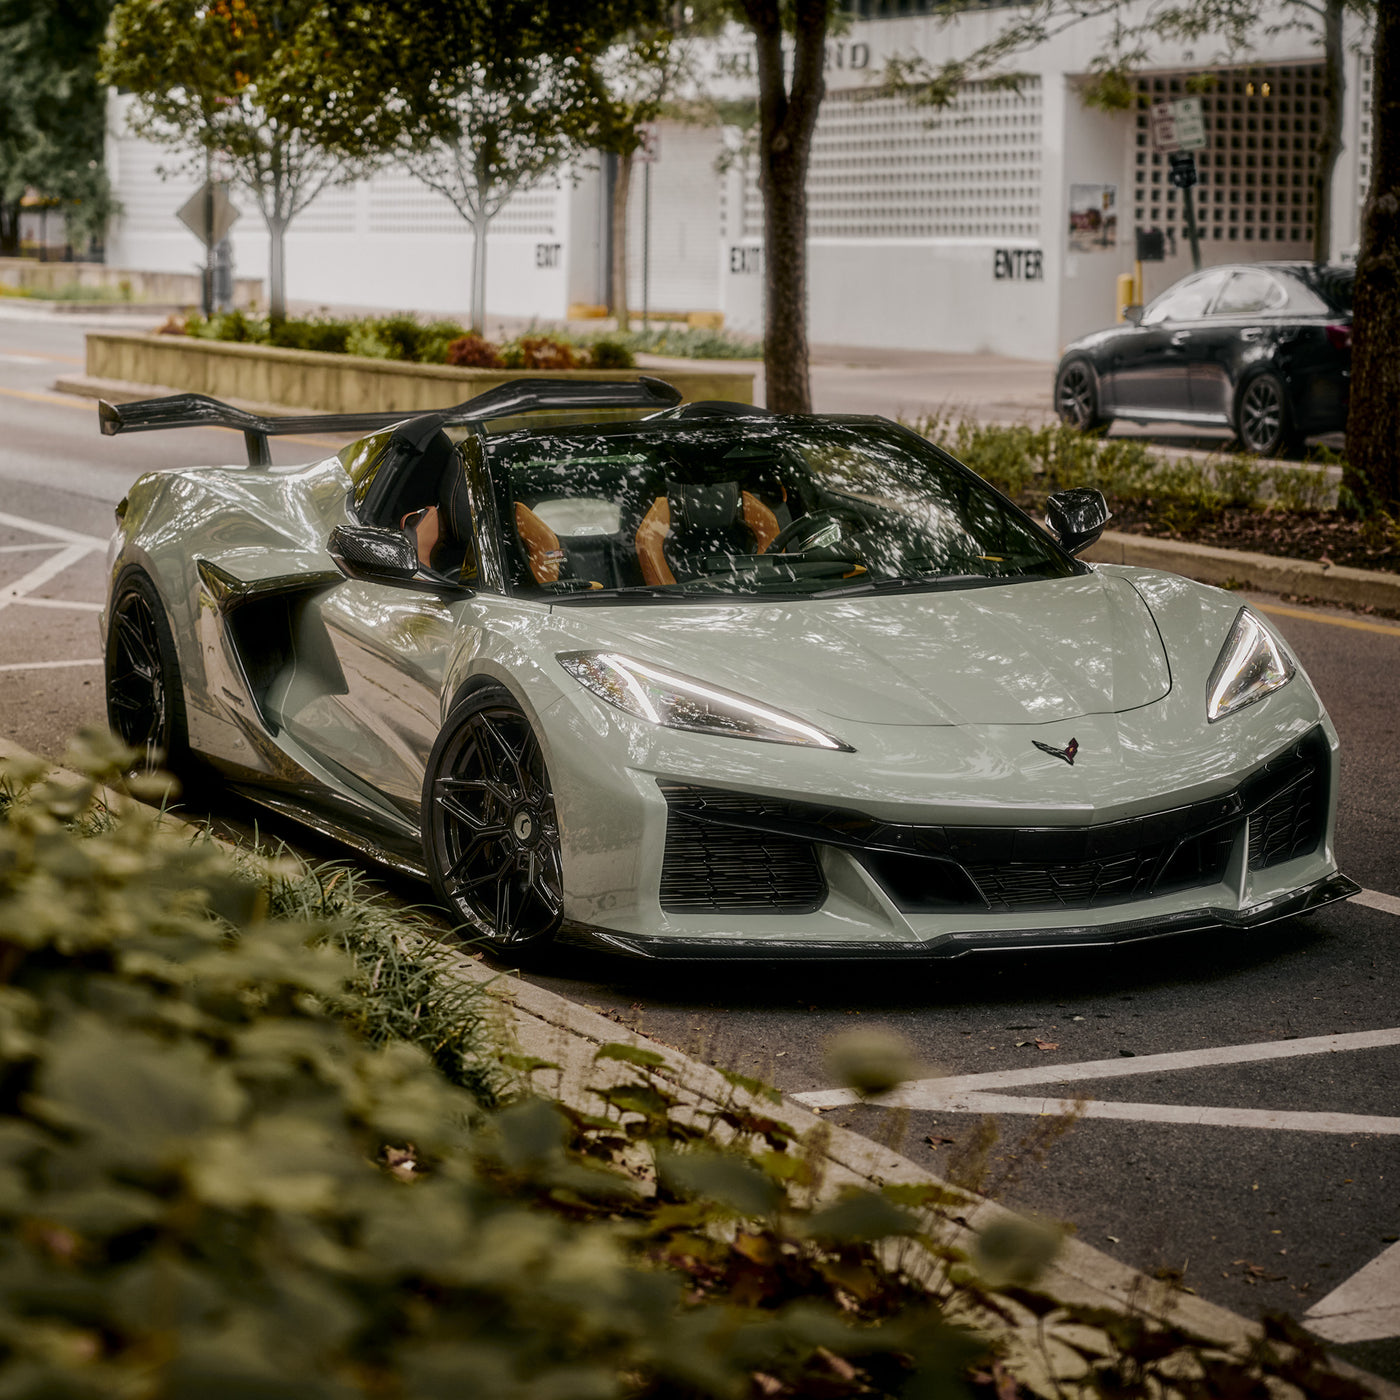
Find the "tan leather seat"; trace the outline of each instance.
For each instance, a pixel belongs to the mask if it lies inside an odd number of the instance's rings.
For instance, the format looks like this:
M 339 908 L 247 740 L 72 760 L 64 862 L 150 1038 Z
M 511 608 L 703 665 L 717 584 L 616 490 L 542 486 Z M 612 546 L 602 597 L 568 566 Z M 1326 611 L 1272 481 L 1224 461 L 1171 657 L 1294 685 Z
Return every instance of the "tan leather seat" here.
M 636 530 L 635 540 L 638 559 L 645 584 L 656 586 L 674 584 L 676 579 L 665 554 L 665 543 L 671 527 L 670 506 L 666 495 L 657 496 Z M 741 495 L 743 521 L 753 536 L 754 546 L 753 553 L 764 554 L 781 529 L 775 513 L 756 496 L 745 490 Z
M 556 533 L 534 512 L 523 503 L 517 501 L 514 506 L 517 531 L 526 551 L 528 564 L 535 581 L 542 586 L 557 584 L 566 572 L 567 556 Z M 592 579 L 588 585 L 593 589 L 601 589 L 604 585 Z

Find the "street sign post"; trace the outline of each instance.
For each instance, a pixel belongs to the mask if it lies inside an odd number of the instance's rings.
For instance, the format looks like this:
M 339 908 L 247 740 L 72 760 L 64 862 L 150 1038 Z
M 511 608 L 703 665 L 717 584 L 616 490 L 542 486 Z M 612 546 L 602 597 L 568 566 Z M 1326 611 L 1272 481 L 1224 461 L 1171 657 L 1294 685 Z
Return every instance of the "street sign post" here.
M 1169 182 L 1182 191 L 1184 221 L 1192 252 L 1193 268 L 1200 271 L 1199 233 L 1196 222 L 1192 189 L 1199 181 L 1193 152 L 1207 145 L 1202 101 L 1197 96 L 1153 104 L 1150 110 L 1149 123 L 1154 147 L 1159 153 L 1168 154 L 1170 163 Z
M 648 123 L 639 127 L 640 144 L 633 158 L 643 165 L 643 200 L 642 315 L 644 329 L 649 327 L 649 262 L 651 183 L 651 168 L 659 156 L 659 126 L 655 123 Z
M 235 221 L 240 217 L 240 212 L 232 202 L 225 182 L 208 179 L 177 212 L 177 217 L 206 247 L 206 259 L 204 271 L 203 309 L 206 316 L 212 314 L 214 307 L 214 277 L 213 250 L 227 235 Z

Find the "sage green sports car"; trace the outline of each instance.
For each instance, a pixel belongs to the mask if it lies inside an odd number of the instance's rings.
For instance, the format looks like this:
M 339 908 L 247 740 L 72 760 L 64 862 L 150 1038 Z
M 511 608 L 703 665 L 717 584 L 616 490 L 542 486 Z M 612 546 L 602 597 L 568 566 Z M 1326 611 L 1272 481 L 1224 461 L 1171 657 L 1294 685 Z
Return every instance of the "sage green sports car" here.
M 644 958 L 924 958 L 1052 944 L 1104 944 L 1210 927 L 1250 928 L 1355 893 L 1333 859 L 1337 735 L 1306 675 L 1265 618 L 1230 594 L 1162 572 L 1081 562 L 1108 517 L 1101 495 L 1082 489 L 1050 498 L 1048 531 L 938 447 L 879 417 L 781 416 L 740 404 L 682 404 L 671 387 L 647 379 L 611 384 L 522 379 L 444 412 L 265 419 L 194 395 L 101 409 L 105 433 L 209 423 L 245 430 L 250 462 L 143 475 L 118 509 L 104 622 L 109 719 L 127 743 L 218 774 L 243 793 L 430 881 L 457 921 L 505 949 L 573 939 Z M 295 469 L 269 465 L 268 434 L 311 431 L 360 433 L 342 450 Z

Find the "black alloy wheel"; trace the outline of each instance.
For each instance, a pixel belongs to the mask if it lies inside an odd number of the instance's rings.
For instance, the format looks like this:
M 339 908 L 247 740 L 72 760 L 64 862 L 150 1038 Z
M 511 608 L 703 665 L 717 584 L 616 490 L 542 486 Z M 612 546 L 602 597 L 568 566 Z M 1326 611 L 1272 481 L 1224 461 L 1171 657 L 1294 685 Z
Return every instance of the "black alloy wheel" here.
M 562 912 L 562 874 L 558 825 L 552 790 L 538 739 L 524 713 L 506 689 L 493 687 L 476 692 L 451 713 L 429 759 L 423 799 L 424 844 L 430 874 L 437 897 L 458 917 L 487 936 L 494 946 L 507 951 L 542 946 L 558 928 Z
M 144 572 L 130 567 L 119 579 L 112 596 L 105 659 L 106 700 L 109 726 L 128 747 L 144 755 L 141 766 L 149 770 L 164 765 L 174 769 L 184 766 L 188 757 L 188 736 L 183 691 L 173 635 L 155 587 Z
M 1297 447 L 1297 438 L 1292 422 L 1286 389 L 1280 377 L 1270 372 L 1263 372 L 1248 380 L 1239 393 L 1236 408 L 1236 429 L 1241 445 L 1247 451 L 1266 458 L 1285 455 Z
M 1091 366 L 1083 358 L 1075 358 L 1063 365 L 1058 373 L 1055 389 L 1055 408 L 1062 421 L 1068 425 L 1084 431 L 1091 431 L 1103 426 L 1106 421 L 1100 410 L 1097 381 Z

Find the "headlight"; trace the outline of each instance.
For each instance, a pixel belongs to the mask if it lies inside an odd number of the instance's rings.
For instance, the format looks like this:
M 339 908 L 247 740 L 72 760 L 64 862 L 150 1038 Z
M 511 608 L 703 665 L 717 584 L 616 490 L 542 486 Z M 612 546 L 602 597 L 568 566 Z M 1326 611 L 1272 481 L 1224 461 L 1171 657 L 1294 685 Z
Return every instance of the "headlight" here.
M 1276 641 L 1260 621 L 1245 607 L 1239 613 L 1211 674 L 1207 689 L 1207 719 L 1214 722 L 1266 696 L 1286 684 L 1294 675 L 1295 667 L 1281 652 Z
M 625 712 L 664 727 L 764 741 L 852 752 L 851 747 L 821 730 L 790 715 L 760 705 L 741 696 L 682 677 L 614 653 L 585 651 L 559 654 L 558 662 L 590 692 Z

